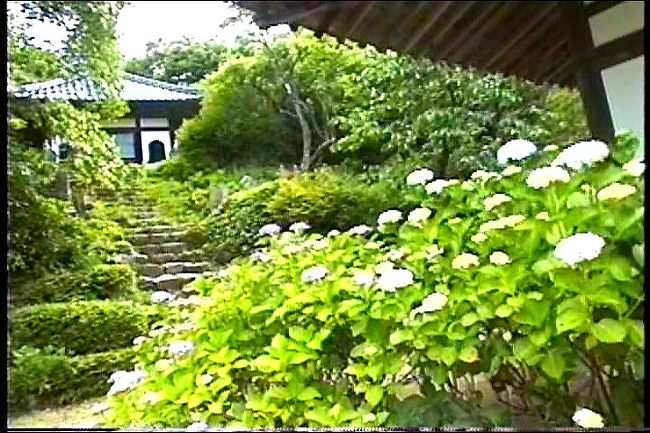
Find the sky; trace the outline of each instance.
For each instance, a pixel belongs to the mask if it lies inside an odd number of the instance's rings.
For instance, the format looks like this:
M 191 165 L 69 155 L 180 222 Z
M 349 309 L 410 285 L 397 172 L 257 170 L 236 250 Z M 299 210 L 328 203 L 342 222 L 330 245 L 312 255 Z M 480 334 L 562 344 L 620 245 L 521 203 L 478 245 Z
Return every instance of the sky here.
M 226 32 L 218 26 L 227 18 L 233 16 L 234 12 L 228 6 L 227 2 L 213 1 L 133 1 L 122 9 L 117 24 L 117 32 L 119 39 L 119 47 L 126 60 L 145 55 L 145 48 L 148 42 L 154 42 L 160 39 L 169 42 L 187 37 L 196 41 L 203 41 L 215 39 L 231 45 L 237 35 L 256 27 L 250 22 L 244 22 L 231 25 Z M 30 28 L 30 35 L 35 37 L 39 41 L 49 40 L 54 41 L 50 46 L 56 47 L 65 36 L 64 30 L 48 23 L 38 23 Z M 16 2 L 8 2 L 10 10 L 16 6 Z

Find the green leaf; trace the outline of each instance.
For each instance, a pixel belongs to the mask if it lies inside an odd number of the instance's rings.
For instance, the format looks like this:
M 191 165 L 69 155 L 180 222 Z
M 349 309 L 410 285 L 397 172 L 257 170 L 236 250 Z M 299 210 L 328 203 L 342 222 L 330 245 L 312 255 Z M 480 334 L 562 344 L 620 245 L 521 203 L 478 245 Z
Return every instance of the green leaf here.
M 624 322 L 627 327 L 627 333 L 633 345 L 640 348 L 644 348 L 644 325 L 643 321 L 639 320 L 624 319 Z
M 464 362 L 468 363 L 472 363 L 478 360 L 479 358 L 478 350 L 474 346 L 471 346 L 463 348 L 458 356 L 458 358 Z
M 454 346 L 447 346 L 449 347 L 445 347 L 440 350 L 440 359 L 448 366 L 450 366 L 454 364 L 458 357 L 458 354 Z
M 314 355 L 302 352 L 297 352 L 299 353 L 293 353 L 290 358 L 289 363 L 294 365 L 301 364 L 311 359 L 314 359 L 315 357 Z
M 253 361 L 253 366 L 261 371 L 266 372 L 272 372 L 281 370 L 281 364 L 280 360 L 273 358 L 268 355 L 261 355 Z
M 548 316 L 550 309 L 550 303 L 548 302 L 537 301 L 530 299 L 526 299 L 523 304 L 522 308 L 513 316 L 513 320 L 518 323 L 530 325 L 534 327 L 538 327 L 542 325 Z
M 293 339 L 300 342 L 306 342 L 310 341 L 313 336 L 313 332 L 307 329 L 300 327 L 294 327 L 289 327 L 289 336 Z
M 466 313 L 461 319 L 461 324 L 466 327 L 468 327 L 472 325 L 477 322 L 479 319 L 479 315 L 473 312 L 469 312 L 471 313 Z
M 642 244 L 634 245 L 632 248 L 632 254 L 639 266 L 644 267 L 644 243 L 640 243 Z
M 312 387 L 308 387 L 301 391 L 297 397 L 297 400 L 302 401 L 306 401 L 316 399 L 321 397 L 321 395 L 316 389 Z
M 538 352 L 538 347 L 531 342 L 529 338 L 525 337 L 527 338 L 519 339 L 513 344 L 513 355 L 518 359 L 528 364 L 532 364 L 535 360 L 535 358 Z
M 537 346 L 542 346 L 550 339 L 551 335 L 551 330 L 549 327 L 545 327 L 537 331 L 530 333 L 529 336 L 531 342 Z
M 426 373 L 430 378 L 432 382 L 436 384 L 441 386 L 449 380 L 447 368 L 443 364 L 435 362 L 433 365 L 426 367 Z
M 559 381 L 564 373 L 565 369 L 565 362 L 563 357 L 556 351 L 553 351 L 543 358 L 540 366 L 545 373 L 554 380 Z
M 413 331 L 409 329 L 410 330 L 398 330 L 392 333 L 390 336 L 389 340 L 392 345 L 397 345 L 401 343 L 401 342 L 408 341 L 413 339 Z
M 561 239 L 561 234 L 560 229 L 558 224 L 557 223 L 552 226 L 551 230 L 547 231 L 545 235 L 545 239 L 550 245 L 555 246 Z
M 384 393 L 384 389 L 380 386 L 372 386 L 366 391 L 365 395 L 366 399 L 370 405 L 371 408 L 376 406 L 382 400 Z
M 627 331 L 626 327 L 617 320 L 606 318 L 593 325 L 592 330 L 593 335 L 600 341 L 604 343 L 619 343 L 624 341 Z
M 511 306 L 506 304 L 503 304 L 498 307 L 497 308 L 495 312 L 496 316 L 503 318 L 509 317 L 513 312 L 514 311 L 512 307 Z

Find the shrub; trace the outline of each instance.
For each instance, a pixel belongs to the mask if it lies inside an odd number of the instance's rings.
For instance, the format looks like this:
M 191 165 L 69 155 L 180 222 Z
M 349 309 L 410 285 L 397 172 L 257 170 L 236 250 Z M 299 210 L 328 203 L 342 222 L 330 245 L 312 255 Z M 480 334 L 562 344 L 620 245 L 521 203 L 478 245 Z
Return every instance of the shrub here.
M 10 313 L 10 342 L 12 347 L 17 348 L 26 345 L 36 348 L 43 348 L 49 345 L 62 347 L 77 355 L 106 351 L 130 346 L 134 338 L 148 332 L 151 325 L 165 317 L 166 310 L 153 305 L 139 305 L 132 302 L 98 301 L 78 301 L 67 303 L 42 304 L 18 308 Z
M 591 168 L 535 171 L 556 159 L 558 151 L 544 150 L 520 164 L 523 172 L 505 171 L 501 176 L 477 171 L 470 181 L 447 185 L 436 192 L 415 184 L 409 193 L 432 212 L 418 210 L 404 223 L 399 211 L 382 214 L 370 239 L 347 232 L 333 237 L 287 233 L 269 238 L 266 250 L 252 258 L 238 261 L 219 276 L 193 285 L 205 299 L 182 334 L 164 334 L 146 342 L 139 354 L 148 376 L 141 386 L 110 399 L 113 409 L 109 425 L 126 426 L 133 422 L 179 428 L 200 420 L 216 427 L 342 426 L 371 427 L 391 425 L 411 413 L 422 413 L 430 427 L 442 425 L 447 418 L 427 407 L 445 391 L 449 401 L 466 400 L 489 412 L 489 400 L 502 399 L 527 416 L 546 419 L 548 426 L 569 426 L 575 408 L 586 407 L 603 414 L 606 425 L 641 426 L 643 406 L 631 400 L 642 396 L 643 366 L 643 263 L 638 253 L 643 237 L 643 182 L 639 168 L 621 167 L 626 160 L 620 149 L 630 147 L 629 137 L 620 137 L 604 161 L 590 163 Z M 598 143 L 590 143 L 578 157 L 600 159 Z M 184 353 L 168 360 L 173 342 L 182 343 Z M 607 399 L 586 391 L 582 382 L 600 388 Z M 481 392 L 466 377 L 486 377 Z M 158 403 L 143 406 L 140 401 L 144 393 Z M 484 412 L 487 425 L 501 423 Z M 542 186 L 552 175 L 561 180 Z
M 258 239 L 258 230 L 267 223 L 274 223 L 286 226 L 298 221 L 304 221 L 311 225 L 316 232 L 324 233 L 333 229 L 346 229 L 352 226 L 371 222 L 373 214 L 384 208 L 400 204 L 401 198 L 389 184 L 383 183 L 368 185 L 361 182 L 354 176 L 330 169 L 323 169 L 317 172 L 304 174 L 290 178 L 281 179 L 236 193 L 214 215 L 202 223 L 196 231 L 204 230 L 210 234 L 206 248 L 217 262 L 226 262 L 250 249 Z
M 117 264 L 101 264 L 87 269 L 72 271 L 64 270 L 46 275 L 40 278 L 33 280 L 20 281 L 12 286 L 10 294 L 10 301 L 13 306 L 18 306 L 42 303 L 52 303 L 67 302 L 75 300 L 100 300 L 125 296 L 133 293 L 137 286 L 137 273 L 127 265 Z
M 108 392 L 110 385 L 107 381 L 112 373 L 119 370 L 131 370 L 135 353 L 131 348 L 80 356 L 67 356 L 60 351 L 54 353 L 25 346 L 17 351 L 8 372 L 8 403 L 10 412 L 15 413 L 42 408 L 68 404 L 104 395 Z

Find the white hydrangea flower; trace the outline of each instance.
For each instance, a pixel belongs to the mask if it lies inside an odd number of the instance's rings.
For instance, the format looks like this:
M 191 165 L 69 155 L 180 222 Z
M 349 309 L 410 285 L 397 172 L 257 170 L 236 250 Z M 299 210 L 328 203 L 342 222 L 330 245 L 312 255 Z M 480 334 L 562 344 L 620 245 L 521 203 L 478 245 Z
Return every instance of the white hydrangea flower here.
M 573 416 L 572 419 L 575 423 L 581 427 L 586 429 L 591 428 L 604 428 L 604 423 L 603 418 L 601 415 L 586 408 L 583 408 L 576 411 Z
M 444 249 L 439 247 L 438 245 L 434 245 L 427 247 L 425 251 L 426 251 L 427 257 L 430 260 L 444 253 Z
M 136 337 L 133 341 L 133 344 L 134 346 L 138 346 L 144 343 L 147 339 L 147 337 L 143 336 L 138 336 L 140 337 Z
M 353 278 L 355 284 L 361 286 L 365 287 L 369 287 L 373 284 L 375 279 L 375 275 L 371 272 L 367 271 L 356 272 Z
M 496 194 L 492 196 L 487 198 L 483 202 L 485 209 L 488 211 L 492 210 L 495 207 L 507 202 L 511 201 L 512 199 L 511 197 L 505 194 Z
M 511 260 L 507 254 L 503 252 L 499 251 L 495 251 L 490 255 L 489 260 L 492 264 L 499 265 L 504 265 L 512 262 L 511 261 Z
M 186 355 L 190 353 L 194 350 L 194 343 L 190 341 L 178 341 L 172 343 L 168 346 L 167 351 L 173 355 L 178 356 L 182 356 Z
M 566 183 L 570 181 L 570 176 L 568 172 L 560 167 L 543 167 L 533 170 L 528 176 L 526 182 L 528 186 L 537 189 L 548 187 L 551 182 L 561 182 Z
M 113 384 L 107 395 L 111 396 L 124 391 L 132 389 L 141 384 L 145 379 L 147 375 L 146 371 L 142 370 L 135 370 L 133 371 L 119 371 L 112 374 L 109 379 L 108 382 Z
M 479 258 L 475 255 L 468 253 L 463 253 L 453 259 L 452 264 L 452 268 L 457 269 L 466 269 L 472 266 L 479 266 Z
M 432 182 L 428 183 L 425 187 L 426 192 L 429 194 L 440 194 L 443 189 L 449 186 L 449 182 L 447 180 L 443 179 L 437 179 Z
M 266 225 L 265 225 L 259 229 L 258 234 L 262 236 L 272 236 L 277 234 L 280 233 L 281 229 L 280 225 L 274 224 L 268 224 Z
M 379 249 L 381 248 L 381 244 L 377 242 L 367 242 L 364 246 L 364 248 L 369 249 Z
M 521 139 L 515 139 L 507 142 L 497 150 L 497 160 L 499 164 L 504 165 L 510 160 L 521 160 L 531 155 L 537 151 L 537 147 L 532 142 Z
M 556 145 L 548 145 L 543 148 L 543 151 L 548 152 L 555 151 L 559 149 L 560 148 Z
M 250 258 L 255 261 L 260 261 L 258 262 L 266 263 L 270 261 L 271 257 L 261 250 L 257 250 L 250 255 Z
M 470 238 L 473 242 L 478 243 L 485 242 L 483 241 L 487 240 L 487 236 L 483 233 L 477 233 Z
M 434 175 L 432 171 L 427 169 L 419 169 L 415 170 L 408 175 L 405 182 L 409 185 L 422 185 L 431 180 L 432 180 Z
M 286 246 L 281 250 L 282 254 L 287 255 L 291 255 L 299 253 L 299 252 L 303 251 L 303 247 L 300 246 L 295 244 L 291 244 Z
M 461 189 L 465 191 L 471 191 L 475 189 L 475 185 L 473 182 L 469 181 L 464 181 L 461 185 Z
M 596 140 L 579 142 L 563 150 L 555 159 L 552 164 L 554 166 L 565 165 L 576 170 L 580 169 L 583 165 L 590 166 L 594 163 L 604 160 L 609 154 L 609 150 L 606 144 L 601 141 Z
M 386 224 L 395 223 L 402 219 L 402 215 L 401 211 L 397 210 L 388 210 L 379 215 L 378 220 L 377 220 L 379 225 L 382 226 Z
M 364 235 L 373 230 L 372 229 L 372 228 L 366 225 L 359 225 L 349 229 L 348 232 L 349 233 L 353 235 Z
M 305 231 L 311 228 L 311 226 L 305 222 L 296 222 L 289 227 L 289 230 L 295 233 L 300 233 Z
M 406 252 L 404 248 L 401 248 L 397 250 L 391 250 L 385 255 L 385 259 L 389 261 L 398 261 L 402 259 L 405 256 Z
M 637 191 L 635 186 L 631 185 L 618 183 L 615 183 L 603 188 L 598 192 L 597 196 L 598 200 L 602 201 L 611 200 L 618 200 L 626 197 L 633 194 Z
M 154 365 L 155 369 L 159 371 L 163 371 L 169 369 L 174 363 L 174 361 L 170 359 L 159 359 Z
M 341 232 L 338 230 L 334 229 L 327 233 L 327 237 L 333 237 L 338 236 Z
M 185 428 L 186 431 L 197 432 L 204 431 L 208 429 L 210 427 L 205 423 L 201 421 L 194 423 Z
M 593 260 L 599 256 L 602 248 L 606 245 L 602 237 L 589 232 L 576 234 L 562 240 L 556 245 L 554 253 L 555 257 L 561 260 L 568 265 L 572 266 L 583 261 Z
M 423 222 L 427 220 L 430 216 L 432 212 L 431 210 L 425 207 L 417 208 L 410 212 L 408 216 L 408 221 L 412 224 L 417 226 L 421 226 Z
M 319 281 L 323 279 L 328 275 L 329 271 L 325 266 L 320 265 L 309 268 L 302 272 L 301 278 L 303 282 L 314 282 Z
M 319 239 L 317 240 L 309 241 L 305 244 L 310 248 L 316 250 L 321 250 L 326 248 L 330 245 L 327 239 Z
M 622 168 L 630 175 L 636 177 L 640 176 L 644 173 L 645 167 L 643 158 L 639 158 L 631 160 L 624 164 Z
M 513 216 L 503 217 L 496 220 L 491 220 L 484 223 L 479 227 L 479 232 L 483 233 L 492 230 L 498 230 L 510 226 L 511 223 L 515 223 Z M 522 214 L 521 220 L 525 219 Z
M 507 342 L 511 341 L 512 337 L 512 335 L 510 331 L 505 331 L 502 336 L 503 340 Z
M 483 334 L 479 334 L 478 337 L 479 341 L 485 341 L 487 337 L 485 337 L 487 336 Z
M 447 223 L 449 225 L 454 225 L 459 223 L 463 220 L 460 219 L 462 218 L 456 217 L 453 218 L 448 220 Z
M 412 318 L 419 313 L 426 313 L 440 310 L 447 304 L 448 300 L 447 296 L 443 294 L 439 293 L 433 293 L 425 298 L 420 306 L 411 311 L 410 317 Z
M 377 282 L 377 286 L 384 291 L 395 292 L 397 288 L 402 288 L 412 284 L 414 281 L 412 271 L 405 269 L 392 269 L 382 272 Z
M 479 179 L 483 182 L 485 182 L 493 178 L 498 178 L 499 174 L 494 172 L 490 172 L 483 170 L 477 170 L 469 177 L 472 179 Z
M 545 221 L 549 221 L 550 217 L 547 211 L 541 211 L 543 212 L 539 212 L 535 217 L 536 219 Z
M 501 172 L 502 176 L 508 177 L 522 172 L 522 168 L 518 166 L 510 165 L 509 165 Z
M 151 298 L 152 302 L 161 303 L 173 301 L 177 296 L 177 295 L 164 291 L 156 291 L 152 293 Z
M 393 269 L 394 267 L 394 263 L 386 261 L 380 263 L 375 267 L 375 271 L 380 274 L 381 274 L 388 271 Z
M 226 268 L 222 269 L 217 272 L 217 276 L 220 278 L 224 278 L 228 276 L 230 274 L 231 270 L 229 268 Z

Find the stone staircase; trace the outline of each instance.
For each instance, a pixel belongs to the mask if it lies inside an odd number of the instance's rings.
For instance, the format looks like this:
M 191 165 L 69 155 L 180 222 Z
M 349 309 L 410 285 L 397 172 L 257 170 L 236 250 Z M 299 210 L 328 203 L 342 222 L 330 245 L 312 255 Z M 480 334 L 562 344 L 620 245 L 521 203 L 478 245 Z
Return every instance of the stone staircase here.
M 133 247 L 132 253 L 119 256 L 115 262 L 131 264 L 140 274 L 141 286 L 152 291 L 165 291 L 178 294 L 184 285 L 202 276 L 208 276 L 214 274 L 215 265 L 205 260 L 205 253 L 200 249 L 193 249 L 184 241 L 185 226 L 170 224 L 162 219 L 156 208 L 156 203 L 146 198 L 141 188 L 134 187 L 126 193 L 119 194 L 114 200 L 131 208 L 134 214 L 133 224 L 129 229 L 129 241 Z

